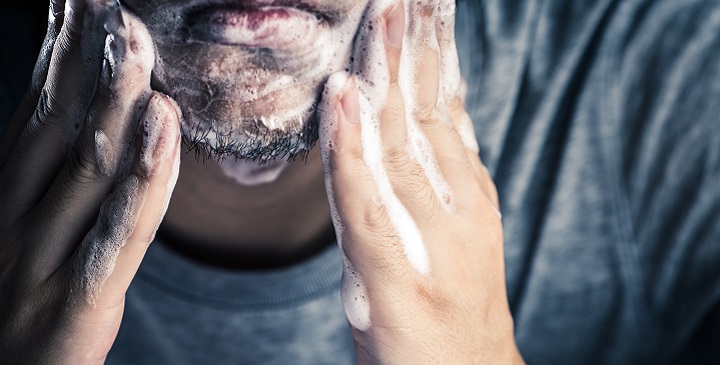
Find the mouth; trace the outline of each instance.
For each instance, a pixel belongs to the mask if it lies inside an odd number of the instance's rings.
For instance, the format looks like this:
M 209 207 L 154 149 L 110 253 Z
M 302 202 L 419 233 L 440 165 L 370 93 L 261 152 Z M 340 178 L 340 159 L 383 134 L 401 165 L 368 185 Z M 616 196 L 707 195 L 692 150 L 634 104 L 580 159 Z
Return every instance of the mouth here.
M 306 47 L 317 39 L 318 30 L 330 19 L 306 3 L 282 1 L 246 1 L 241 3 L 231 4 L 213 4 L 196 7 L 187 13 L 186 20 L 189 41 L 193 42 L 212 43 L 252 48 L 286 49 Z

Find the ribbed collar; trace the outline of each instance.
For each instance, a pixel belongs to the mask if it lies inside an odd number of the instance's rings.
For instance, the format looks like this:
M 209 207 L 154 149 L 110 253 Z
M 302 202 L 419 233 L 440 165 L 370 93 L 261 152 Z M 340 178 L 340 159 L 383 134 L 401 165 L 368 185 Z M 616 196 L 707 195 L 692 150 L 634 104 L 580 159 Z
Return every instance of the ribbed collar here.
M 235 271 L 216 268 L 198 263 L 177 253 L 156 240 L 149 248 L 135 279 L 145 281 L 161 290 L 182 300 L 233 310 L 266 310 L 272 308 L 290 307 L 339 289 L 342 270 L 342 260 L 337 245 L 331 245 L 315 256 L 297 265 L 278 270 L 266 271 Z

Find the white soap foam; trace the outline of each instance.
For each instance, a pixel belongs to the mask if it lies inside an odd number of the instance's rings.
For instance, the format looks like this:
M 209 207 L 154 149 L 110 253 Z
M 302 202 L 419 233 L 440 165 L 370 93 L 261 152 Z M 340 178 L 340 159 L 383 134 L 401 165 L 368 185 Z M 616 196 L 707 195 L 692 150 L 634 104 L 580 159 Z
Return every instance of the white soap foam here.
M 344 265 L 341 290 L 343 306 L 345 310 L 348 321 L 353 327 L 361 331 L 367 331 L 371 326 L 369 301 L 366 287 L 361 277 L 347 258 L 343 253 L 343 261 Z

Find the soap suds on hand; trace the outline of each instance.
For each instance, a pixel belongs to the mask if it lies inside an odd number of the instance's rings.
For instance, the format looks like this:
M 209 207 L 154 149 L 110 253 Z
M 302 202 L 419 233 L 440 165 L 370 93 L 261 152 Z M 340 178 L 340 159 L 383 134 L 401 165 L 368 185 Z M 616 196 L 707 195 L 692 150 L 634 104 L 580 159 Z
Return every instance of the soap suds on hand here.
M 113 191 L 102 202 L 96 223 L 83 239 L 73 265 L 74 274 L 78 281 L 77 287 L 92 305 L 96 302 L 106 280 L 111 276 L 118 256 L 122 248 L 133 233 L 148 192 L 148 181 L 131 173 L 132 165 L 136 155 L 135 132 L 138 128 L 132 128 L 118 122 L 105 124 L 94 132 L 96 161 L 100 172 L 107 175 L 116 174 Z M 110 87 L 117 98 L 133 98 L 112 101 L 132 108 L 129 116 L 133 125 L 139 121 L 143 111 L 139 106 L 146 105 L 152 92 L 149 83 L 149 76 L 154 63 L 154 48 L 148 31 L 136 17 L 112 5 L 103 11 L 106 17 L 104 26 L 108 33 L 105 45 L 105 57 L 111 70 Z M 143 140 L 144 153 L 139 157 L 141 168 L 156 165 L 157 152 L 155 147 L 163 143 L 159 135 L 165 125 L 159 115 L 168 110 L 156 110 L 151 106 L 143 127 L 148 132 Z M 177 177 L 178 154 L 170 183 L 172 187 Z M 159 150 L 170 147 L 171 143 L 167 141 Z M 147 75 L 147 80 L 138 76 L 138 72 Z
M 398 2 L 393 0 L 371 0 L 357 34 L 354 53 L 356 57 L 350 72 L 355 79 L 358 89 L 362 135 L 363 160 L 370 171 L 379 192 L 380 198 L 403 246 L 409 265 L 422 275 L 428 275 L 430 271 L 430 260 L 420 230 L 412 216 L 396 195 L 384 166 L 379 114 L 387 99 L 389 82 L 383 28 L 373 23 Z M 440 82 L 436 110 L 447 112 L 447 101 L 463 97 L 464 90 L 453 32 L 455 7 L 454 0 L 431 0 L 415 1 L 405 0 L 406 27 L 399 72 L 399 86 L 406 104 L 407 140 L 408 152 L 423 168 L 436 195 L 445 209 L 452 210 L 453 192 L 441 173 L 433 149 L 415 117 L 417 113 L 418 93 L 415 77 L 418 72 L 418 50 L 429 48 L 439 52 L 439 68 Z M 365 286 L 360 275 L 346 259 L 342 296 L 346 314 L 352 326 L 361 330 L 370 329 L 370 308 Z M 333 75 L 327 83 L 323 100 L 320 130 L 324 164 L 328 165 L 331 144 L 338 122 L 334 107 L 350 77 L 349 73 L 341 72 Z M 345 225 L 338 213 L 332 186 L 332 172 L 326 174 L 326 182 L 333 220 L 340 246 Z M 461 122 L 460 138 L 467 147 L 478 149 L 470 120 Z

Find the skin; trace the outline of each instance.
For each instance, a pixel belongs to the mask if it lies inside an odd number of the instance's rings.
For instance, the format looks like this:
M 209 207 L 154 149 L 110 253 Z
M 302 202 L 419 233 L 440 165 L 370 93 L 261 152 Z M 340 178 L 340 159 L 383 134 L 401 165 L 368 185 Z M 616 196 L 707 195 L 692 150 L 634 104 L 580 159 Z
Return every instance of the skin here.
M 385 168 L 397 195 L 419 225 L 428 248 L 432 270 L 423 276 L 412 269 L 401 252 L 384 207 L 378 203 L 376 186 L 362 157 L 359 93 L 354 83 L 324 95 L 320 119 L 330 133 L 323 135 L 323 162 L 313 150 L 306 164 L 293 164 L 274 182 L 261 187 L 242 187 L 220 172 L 216 163 L 202 163 L 186 156 L 161 232 L 169 236 L 188 237 L 175 247 L 209 262 L 217 262 L 217 256 L 225 253 L 237 259 L 239 268 L 259 260 L 268 268 L 301 260 L 321 248 L 331 226 L 326 192 L 335 197 L 333 203 L 346 230 L 341 230 L 344 252 L 367 285 L 372 326 L 364 332 L 352 327 L 359 363 L 522 363 L 514 341 L 512 323 L 505 292 L 502 233 L 494 184 L 476 154 L 465 147 L 456 131 L 466 114 L 459 98 L 450 101 L 447 108 L 436 110 L 437 103 L 421 103 L 420 125 L 432 144 L 442 174 L 457 195 L 455 209 L 444 211 L 430 187 L 422 167 L 407 154 L 403 105 L 407 101 L 398 91 L 397 74 L 405 19 L 402 11 L 389 11 L 373 21 L 381 27 L 390 73 L 389 85 L 390 95 L 379 111 Z M 4 294 L 0 300 L 0 363 L 102 363 L 114 341 L 122 317 L 124 295 L 164 215 L 180 153 L 181 109 L 172 99 L 152 89 L 150 70 L 142 67 L 143 59 L 130 44 L 150 47 L 141 36 L 145 28 L 142 21 L 111 7 L 69 0 L 69 11 L 52 22 L 25 103 L 18 109 L 0 149 L 0 251 L 0 289 Z M 114 268 L 96 293 L 82 281 L 83 237 L 97 225 L 117 223 L 98 216 L 102 203 L 122 191 L 126 179 L 139 180 L 130 195 L 145 202 L 133 214 L 131 234 L 123 238 Z M 102 26 L 111 17 L 122 18 L 124 26 L 111 29 L 117 51 L 126 60 L 107 77 L 100 71 L 101 61 L 87 65 L 80 44 L 101 56 L 106 32 Z M 420 100 L 437 100 L 439 78 L 437 50 L 421 49 L 416 63 L 421 71 L 411 80 L 421 89 Z M 100 165 L 95 153 L 95 130 L 102 129 L 111 141 L 116 156 L 130 155 L 129 164 L 117 157 Z M 154 148 L 142 149 L 143 134 L 135 133 L 139 123 L 148 119 L 160 124 L 163 137 Z M 80 115 L 76 106 L 88 105 L 87 112 Z M 323 172 L 332 178 L 323 188 Z M 78 137 L 68 145 L 68 135 Z

